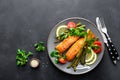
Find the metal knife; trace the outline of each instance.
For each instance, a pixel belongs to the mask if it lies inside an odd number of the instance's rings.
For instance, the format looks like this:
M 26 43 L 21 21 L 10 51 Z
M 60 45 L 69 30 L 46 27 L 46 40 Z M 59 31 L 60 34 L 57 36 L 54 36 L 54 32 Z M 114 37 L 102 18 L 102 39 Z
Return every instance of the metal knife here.
M 113 43 L 107 32 L 107 28 L 104 22 L 104 19 L 102 18 L 100 18 L 100 21 L 102 26 L 101 31 L 103 32 L 107 39 L 108 43 L 110 46 L 114 55 L 115 55 L 116 60 L 120 60 L 120 58 L 116 48 Z
M 113 53 L 111 47 L 110 49 L 110 45 L 109 45 L 106 37 L 105 34 L 102 33 L 101 29 L 102 27 L 99 17 L 97 17 L 96 20 L 97 27 L 101 34 L 103 38 L 104 42 L 104 43 L 106 46 L 111 59 L 114 64 L 118 63 L 117 62 L 116 58 L 115 60 L 115 55 Z

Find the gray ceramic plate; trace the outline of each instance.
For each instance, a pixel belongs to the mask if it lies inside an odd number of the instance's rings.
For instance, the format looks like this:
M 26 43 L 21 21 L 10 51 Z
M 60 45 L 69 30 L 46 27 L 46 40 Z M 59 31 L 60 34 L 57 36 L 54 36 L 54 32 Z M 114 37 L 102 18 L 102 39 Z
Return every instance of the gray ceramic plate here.
M 60 70 L 66 73 L 76 75 L 83 74 L 88 72 L 94 69 L 100 62 L 103 56 L 104 52 L 104 43 L 102 37 L 95 24 L 88 20 L 84 18 L 74 17 L 70 18 L 68 18 L 60 22 L 54 27 L 53 28 L 50 33 L 48 39 L 47 45 L 48 53 L 50 59 L 54 65 L 55 66 Z M 102 52 L 99 54 L 98 55 L 97 61 L 92 65 L 90 66 L 86 66 L 78 65 L 77 70 L 75 73 L 74 70 L 72 68 L 68 69 L 67 70 L 67 66 L 71 63 L 69 61 L 68 63 L 63 65 L 61 64 L 55 64 L 54 62 L 54 58 L 51 57 L 50 54 L 55 48 L 56 45 L 58 45 L 54 43 L 56 39 L 55 38 L 55 33 L 58 26 L 65 24 L 67 24 L 69 21 L 80 22 L 83 24 L 85 24 L 87 28 L 91 29 L 94 33 L 95 35 L 99 37 L 99 39 L 102 43 Z

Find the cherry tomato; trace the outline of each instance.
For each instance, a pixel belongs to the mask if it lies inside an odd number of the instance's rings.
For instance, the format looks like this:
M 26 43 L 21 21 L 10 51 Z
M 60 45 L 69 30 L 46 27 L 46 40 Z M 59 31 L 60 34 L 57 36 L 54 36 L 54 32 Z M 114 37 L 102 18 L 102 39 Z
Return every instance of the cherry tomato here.
M 93 49 L 95 53 L 99 54 L 102 50 L 101 44 L 102 45 L 100 41 L 95 41 L 94 44 L 98 46 L 98 49 Z
M 68 22 L 67 26 L 68 30 L 70 28 L 75 28 L 76 26 L 75 22 Z
M 101 46 L 102 45 L 100 41 L 95 41 L 94 44 Z
M 59 59 L 59 63 L 64 64 L 68 61 L 66 60 L 62 57 L 60 58 Z
M 99 54 L 100 53 L 102 49 L 101 46 L 97 46 L 100 48 L 96 49 L 93 49 L 95 53 Z

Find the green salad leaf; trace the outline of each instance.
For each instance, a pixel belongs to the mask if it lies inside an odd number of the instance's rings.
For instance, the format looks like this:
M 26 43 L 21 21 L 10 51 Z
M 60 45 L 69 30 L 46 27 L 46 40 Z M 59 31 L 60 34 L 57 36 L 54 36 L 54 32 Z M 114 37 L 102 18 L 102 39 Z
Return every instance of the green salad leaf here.
M 34 44 L 34 47 L 37 52 L 44 51 L 45 51 L 44 42 L 40 41 L 39 43 Z
M 69 30 L 69 34 L 70 36 L 74 36 L 85 37 L 87 35 L 87 31 L 86 33 L 85 28 L 80 26 L 81 27 L 74 28 L 70 28 Z

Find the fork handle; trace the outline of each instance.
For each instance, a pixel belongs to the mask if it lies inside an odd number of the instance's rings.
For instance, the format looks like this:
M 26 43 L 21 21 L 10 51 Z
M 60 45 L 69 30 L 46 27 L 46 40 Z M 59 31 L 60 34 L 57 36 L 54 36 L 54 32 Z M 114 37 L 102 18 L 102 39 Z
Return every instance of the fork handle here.
M 120 58 L 115 46 L 114 45 L 111 39 L 108 34 L 105 34 L 105 35 L 107 38 L 108 43 L 110 46 L 112 51 L 115 56 L 116 60 L 120 60 Z
M 105 44 L 107 48 L 107 50 L 111 59 L 113 63 L 114 64 L 118 63 L 117 62 L 113 53 L 108 43 L 105 43 Z

